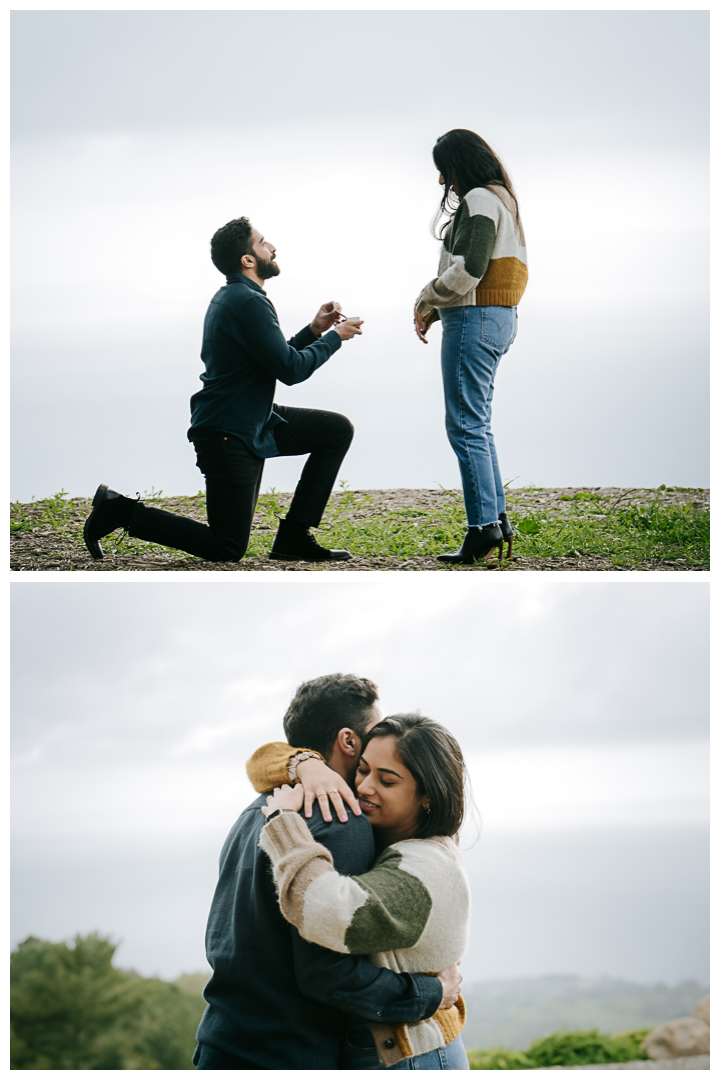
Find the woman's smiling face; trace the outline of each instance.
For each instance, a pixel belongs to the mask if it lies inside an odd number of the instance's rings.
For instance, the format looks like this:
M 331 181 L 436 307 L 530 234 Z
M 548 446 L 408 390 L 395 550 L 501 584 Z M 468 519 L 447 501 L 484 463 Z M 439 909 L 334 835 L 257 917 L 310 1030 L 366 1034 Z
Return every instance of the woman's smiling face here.
M 397 740 L 391 736 L 372 738 L 368 743 L 358 765 L 356 777 L 356 791 L 361 808 L 373 827 L 380 831 L 385 842 L 389 844 L 414 835 L 424 806 L 428 801 L 427 796 L 419 796 L 416 781 L 397 753 Z

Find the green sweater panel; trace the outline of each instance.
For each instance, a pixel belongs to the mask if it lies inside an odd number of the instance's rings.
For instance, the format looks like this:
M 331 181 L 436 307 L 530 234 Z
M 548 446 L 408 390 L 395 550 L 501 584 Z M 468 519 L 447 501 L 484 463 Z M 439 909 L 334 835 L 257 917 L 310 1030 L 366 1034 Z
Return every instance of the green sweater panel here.
M 487 271 L 491 258 L 496 239 L 496 229 L 493 220 L 482 214 L 470 215 L 467 202 L 463 200 L 444 238 L 444 246 L 450 254 L 463 257 L 466 272 L 473 277 L 481 279 Z
M 371 870 L 364 874 L 353 878 L 367 895 L 367 899 L 354 913 L 343 942 L 351 954 L 370 954 L 412 947 L 420 938 L 427 923 L 432 906 L 432 896 L 419 878 L 400 869 L 403 854 L 388 847 Z

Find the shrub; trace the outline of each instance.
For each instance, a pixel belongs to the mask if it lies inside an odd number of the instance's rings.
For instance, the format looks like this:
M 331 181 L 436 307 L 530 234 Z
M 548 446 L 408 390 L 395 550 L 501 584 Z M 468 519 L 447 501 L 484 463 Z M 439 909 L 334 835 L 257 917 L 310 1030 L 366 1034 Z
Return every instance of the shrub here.
M 526 1052 L 534 1067 L 564 1066 L 619 1063 L 634 1060 L 639 1056 L 638 1044 L 634 1040 L 635 1033 L 628 1033 L 620 1037 L 616 1037 L 600 1034 L 597 1029 L 586 1031 L 561 1032 L 533 1042 Z
M 490 1069 L 494 1070 L 505 1069 L 529 1069 L 535 1067 L 534 1063 L 523 1053 L 515 1050 L 503 1047 L 499 1047 L 484 1051 L 469 1051 L 469 1057 L 470 1069 Z

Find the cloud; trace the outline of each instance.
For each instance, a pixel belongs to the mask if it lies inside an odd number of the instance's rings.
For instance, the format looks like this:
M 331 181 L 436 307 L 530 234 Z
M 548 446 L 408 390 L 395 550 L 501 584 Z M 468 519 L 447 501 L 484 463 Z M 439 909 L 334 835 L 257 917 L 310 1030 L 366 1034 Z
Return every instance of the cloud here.
M 323 118 L 326 138 L 336 143 L 351 142 L 358 119 L 392 116 L 399 127 L 422 111 L 440 132 L 454 126 L 484 126 L 498 131 L 514 123 L 538 145 L 556 136 L 558 129 L 573 128 L 577 142 L 591 144 L 610 131 L 631 143 L 670 136 L 674 142 L 706 139 L 707 12 L 543 12 L 401 11 L 13 12 L 13 96 L 15 137 L 143 129 L 274 126 L 282 116 L 292 123 Z M 440 94 L 437 42 L 453 41 L 453 95 Z M 481 47 L 488 41 L 512 42 L 512 77 L 508 79 L 507 50 Z M 482 49 L 483 92 L 477 93 L 478 48 Z
M 536 743 L 705 737 L 707 726 L 707 597 L 704 584 L 615 583 L 603 588 L 572 583 L 537 584 L 531 579 L 456 576 L 341 583 L 329 580 L 246 582 L 240 591 L 198 581 L 179 591 L 173 583 L 149 583 L 139 590 L 131 584 L 15 587 L 13 591 L 15 738 L 21 754 L 52 736 L 55 754 L 81 740 L 87 754 L 112 744 L 118 753 L 131 753 L 136 742 L 161 747 L 178 744 L 201 724 L 227 724 L 253 717 L 275 732 L 294 689 L 303 680 L 329 671 L 348 670 L 371 675 L 379 684 L 386 711 L 420 707 L 457 730 L 469 746 L 523 741 Z

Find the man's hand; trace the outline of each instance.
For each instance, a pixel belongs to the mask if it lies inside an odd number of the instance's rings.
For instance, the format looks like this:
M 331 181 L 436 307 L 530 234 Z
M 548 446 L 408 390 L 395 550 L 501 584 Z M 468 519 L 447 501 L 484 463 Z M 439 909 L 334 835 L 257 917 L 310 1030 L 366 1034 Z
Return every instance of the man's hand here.
M 443 990 L 443 998 L 439 1007 L 441 1009 L 450 1009 L 456 1002 L 460 993 L 460 988 L 463 977 L 459 970 L 460 960 L 455 963 L 449 966 L 437 973 L 437 977 L 441 982 Z
M 425 320 L 421 318 L 417 310 L 415 310 L 414 317 L 416 334 L 423 343 L 428 343 L 427 338 L 425 335 L 428 328 Z
M 317 758 L 309 758 L 298 763 L 297 768 L 297 775 L 304 790 L 305 817 L 311 817 L 313 802 L 317 798 L 325 821 L 331 821 L 332 817 L 329 806 L 329 800 L 333 804 L 339 820 L 343 822 L 347 821 L 347 812 L 343 799 L 356 815 L 361 815 L 362 811 L 351 789 L 342 777 Z
M 274 788 L 274 794 L 266 797 L 267 807 L 261 807 L 261 811 L 266 817 L 273 811 L 277 809 L 290 809 L 300 813 L 302 807 L 304 796 L 302 784 L 298 784 L 293 787 L 289 785 L 284 785 L 280 788 Z
M 341 305 L 335 301 L 331 301 L 322 305 L 310 326 L 311 331 L 318 337 L 330 328 L 343 319 L 341 309 Z
M 343 341 L 351 338 L 358 334 L 362 334 L 360 327 L 365 321 L 357 317 L 353 317 L 346 320 L 335 327 L 335 332 L 340 336 Z

